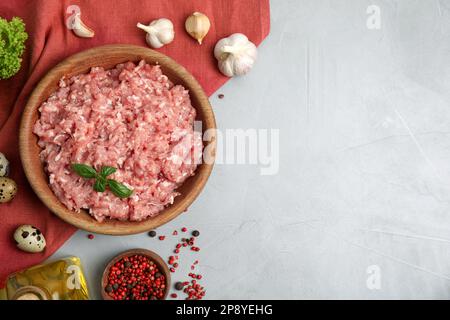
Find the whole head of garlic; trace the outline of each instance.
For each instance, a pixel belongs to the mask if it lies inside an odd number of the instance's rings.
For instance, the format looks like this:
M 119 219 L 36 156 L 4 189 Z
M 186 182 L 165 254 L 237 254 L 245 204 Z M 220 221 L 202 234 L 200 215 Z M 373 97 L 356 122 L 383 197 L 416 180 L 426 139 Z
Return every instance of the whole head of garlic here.
M 213 53 L 218 61 L 218 67 L 223 74 L 229 77 L 244 75 L 251 70 L 257 57 L 257 48 L 244 34 L 236 33 L 228 37 L 219 40 L 216 45 Z
M 173 24 L 170 20 L 165 18 L 161 18 L 153 21 L 147 26 L 140 23 L 137 24 L 137 27 L 147 32 L 146 39 L 147 44 L 153 48 L 160 48 L 165 45 L 173 41 L 175 33 Z

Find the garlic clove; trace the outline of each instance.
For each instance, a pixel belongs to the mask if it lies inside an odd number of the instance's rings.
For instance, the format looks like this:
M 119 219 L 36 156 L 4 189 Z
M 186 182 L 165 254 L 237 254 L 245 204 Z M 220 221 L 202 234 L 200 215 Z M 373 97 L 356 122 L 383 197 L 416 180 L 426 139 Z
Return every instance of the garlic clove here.
M 82 20 L 81 21 L 81 16 L 79 12 L 78 14 L 76 14 L 74 21 L 73 29 L 72 29 L 75 34 L 80 37 L 86 38 L 90 38 L 94 37 L 95 34 L 93 30 L 84 24 Z
M 218 61 L 219 70 L 225 75 L 229 77 L 244 75 L 251 70 L 257 57 L 257 48 L 245 35 L 238 33 L 218 41 L 214 49 L 214 55 Z
M 161 18 L 153 21 L 147 26 L 140 23 L 137 24 L 137 27 L 147 32 L 146 39 L 147 44 L 151 47 L 156 49 L 168 44 L 173 41 L 175 34 L 173 25 L 171 21 L 165 18 Z
M 204 14 L 199 12 L 195 12 L 187 18 L 185 22 L 185 28 L 189 35 L 193 38 L 197 40 L 200 45 L 201 45 L 204 38 L 208 33 L 210 28 L 210 21 L 208 17 Z

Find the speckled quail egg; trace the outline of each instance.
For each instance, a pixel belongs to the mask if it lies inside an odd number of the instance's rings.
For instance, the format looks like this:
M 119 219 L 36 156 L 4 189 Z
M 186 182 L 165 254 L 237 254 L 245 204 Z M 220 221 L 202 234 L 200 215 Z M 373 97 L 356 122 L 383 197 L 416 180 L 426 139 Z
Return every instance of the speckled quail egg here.
M 9 162 L 4 154 L 0 152 L 0 177 L 9 176 L 10 166 Z
M 16 242 L 18 248 L 24 251 L 32 253 L 42 252 L 46 246 L 46 241 L 43 235 L 39 229 L 31 225 L 20 225 L 16 230 L 14 234 L 14 239 Z
M 14 180 L 11 179 L 6 177 L 0 177 L 0 203 L 5 203 L 10 201 L 13 199 L 17 192 L 17 185 Z

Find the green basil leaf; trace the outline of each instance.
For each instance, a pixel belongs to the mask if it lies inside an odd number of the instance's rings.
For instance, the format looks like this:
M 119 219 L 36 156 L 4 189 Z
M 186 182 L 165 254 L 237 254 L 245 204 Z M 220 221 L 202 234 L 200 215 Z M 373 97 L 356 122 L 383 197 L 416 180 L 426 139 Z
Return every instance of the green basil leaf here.
M 101 176 L 105 178 L 110 175 L 116 172 L 117 170 L 116 168 L 108 166 L 103 166 L 101 170 Z
M 84 178 L 94 178 L 98 175 L 97 174 L 96 170 L 92 167 L 88 165 L 82 164 L 72 164 L 71 166 L 72 170 L 78 174 L 80 176 Z
M 104 192 L 106 189 L 106 181 L 103 179 L 99 179 L 97 180 L 96 180 L 93 186 L 93 189 L 98 192 Z
M 134 191 L 130 189 L 124 185 L 112 179 L 108 179 L 108 184 L 110 189 L 112 193 L 118 197 L 122 198 L 126 198 L 130 196 L 133 192 Z

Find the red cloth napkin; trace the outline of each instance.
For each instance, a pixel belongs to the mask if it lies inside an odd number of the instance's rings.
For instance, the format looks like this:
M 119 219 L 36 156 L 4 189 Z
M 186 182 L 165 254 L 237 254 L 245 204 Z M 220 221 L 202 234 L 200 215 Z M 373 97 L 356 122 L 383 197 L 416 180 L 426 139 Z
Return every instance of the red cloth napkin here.
M 79 1 L 44 0 L 15 0 L 0 2 L 0 16 L 9 20 L 14 16 L 20 16 L 26 23 L 26 30 L 29 35 L 27 42 L 21 70 L 18 74 L 7 80 L 0 80 L 0 151 L 5 154 L 12 164 L 11 177 L 18 183 L 19 191 L 15 199 L 9 204 L 0 204 L 0 283 L 10 273 L 40 262 L 55 252 L 76 230 L 52 214 L 39 200 L 28 185 L 21 166 L 18 148 L 18 131 L 21 114 L 29 95 L 37 83 L 49 69 L 68 56 L 85 49 L 105 44 L 124 43 L 146 46 L 144 32 L 135 27 L 138 22 L 147 24 L 154 19 L 163 17 L 168 18 L 174 23 L 176 33 L 174 42 L 158 50 L 173 58 L 188 69 L 200 82 L 209 96 L 229 79 L 218 72 L 213 52 L 214 45 L 221 38 L 236 32 L 244 33 L 257 45 L 269 34 L 269 0 L 164 0 L 142 1 L 129 0 Z M 32 254 L 22 252 L 16 248 L 12 236 L 16 227 L 22 224 L 31 224 L 41 229 L 47 239 L 47 247 L 44 253 Z M 194 11 L 201 11 L 211 19 L 211 29 L 200 47 L 185 31 L 184 24 L 186 17 Z M 69 5 L 79 5 L 83 22 L 95 31 L 95 37 L 91 39 L 77 38 L 65 25 L 66 19 L 71 15 L 65 12 Z

